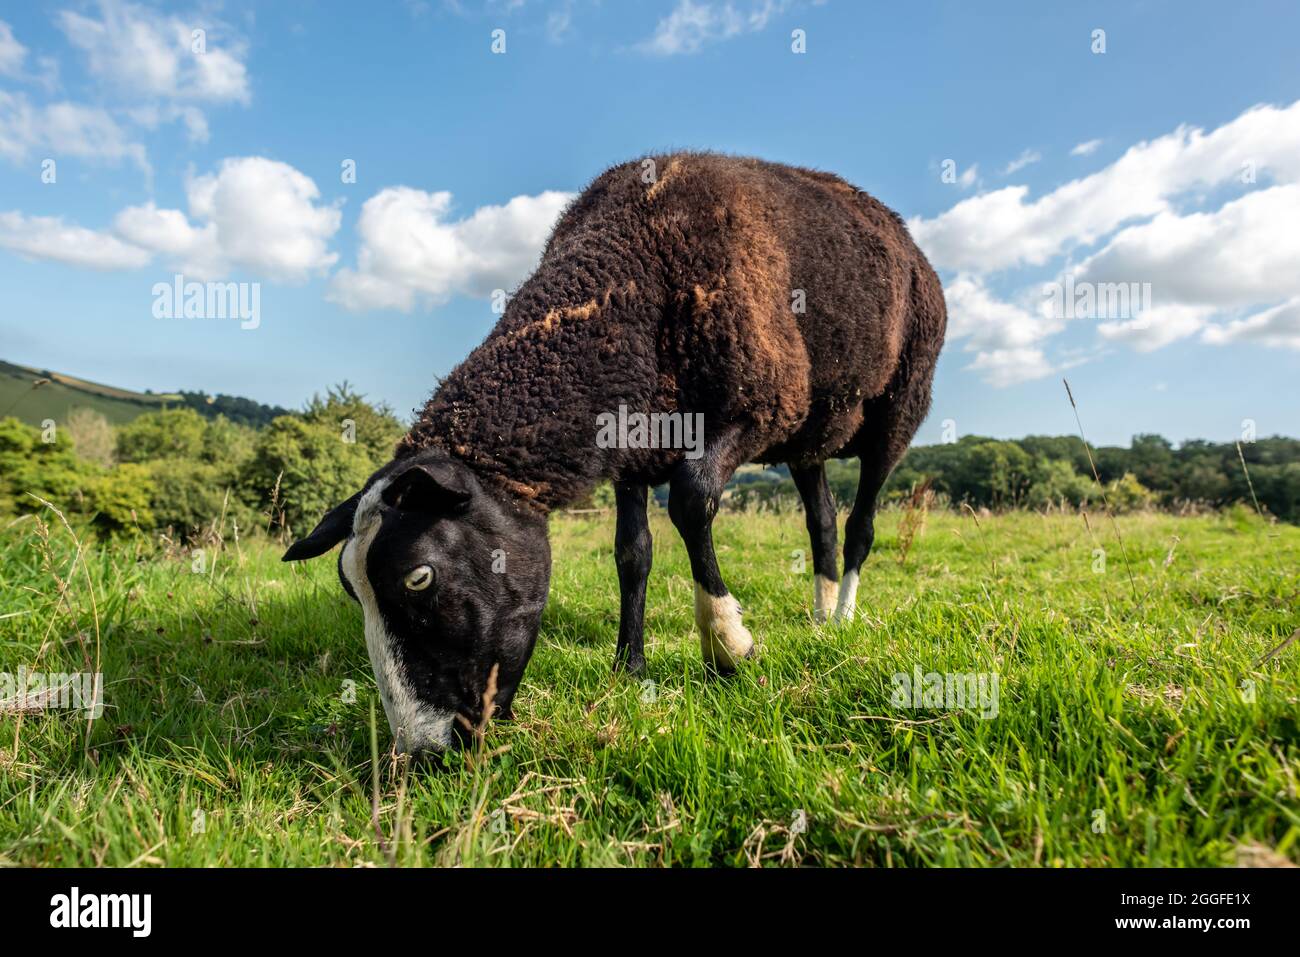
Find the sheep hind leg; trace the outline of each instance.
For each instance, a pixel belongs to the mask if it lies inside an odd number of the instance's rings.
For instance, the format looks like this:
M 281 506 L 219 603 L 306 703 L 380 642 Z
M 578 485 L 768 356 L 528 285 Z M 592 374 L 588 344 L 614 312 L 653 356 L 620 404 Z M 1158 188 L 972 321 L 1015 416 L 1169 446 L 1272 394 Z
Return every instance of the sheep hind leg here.
M 923 342 L 912 347 L 911 355 L 884 396 L 869 400 L 864 405 L 864 425 L 846 450 L 857 454 L 860 461 L 860 476 L 854 504 L 846 523 L 844 542 L 844 571 L 834 615 L 835 621 L 850 621 L 854 618 L 860 568 L 870 553 L 874 540 L 874 520 L 879 492 L 894 468 L 904 455 L 930 405 L 930 394 L 934 365 L 934 352 Z
M 837 550 L 836 504 L 826 479 L 824 465 L 819 463 L 808 467 L 790 466 L 790 472 L 804 505 L 806 522 L 811 542 L 814 576 L 813 616 L 818 623 L 825 622 L 835 608 L 839 576 L 836 566 Z
M 700 459 L 683 461 L 670 480 L 669 516 L 686 545 L 694 580 L 696 624 L 700 634 L 701 647 L 705 665 L 722 674 L 734 673 L 740 661 L 753 656 L 755 647 L 752 636 L 742 623 L 740 605 L 723 584 L 713 546 L 711 529 L 723 488 L 735 466 L 725 467 L 717 450 L 707 450 Z
M 640 674 L 645 669 L 644 646 L 644 612 L 647 583 L 652 563 L 652 538 L 647 519 L 647 486 L 642 484 L 615 483 L 617 514 L 615 540 L 615 558 L 620 588 L 620 618 L 615 668 L 622 668 L 633 674 Z
M 879 492 L 892 468 L 892 464 L 865 452 L 860 458 L 860 474 L 854 505 L 846 522 L 844 552 L 844 574 L 841 580 L 833 617 L 835 621 L 852 621 L 855 614 L 860 569 L 871 550 L 874 540 L 874 520 Z

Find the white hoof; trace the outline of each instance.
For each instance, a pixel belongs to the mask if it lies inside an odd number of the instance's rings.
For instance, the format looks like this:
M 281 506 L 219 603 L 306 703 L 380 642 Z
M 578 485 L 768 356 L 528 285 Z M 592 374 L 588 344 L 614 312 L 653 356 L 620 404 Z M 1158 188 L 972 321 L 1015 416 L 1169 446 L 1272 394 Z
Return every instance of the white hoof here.
M 836 582 L 822 575 L 814 575 L 814 618 L 817 623 L 824 623 L 832 614 L 835 606 L 838 586 Z
M 859 576 L 857 572 L 847 572 L 841 582 L 838 595 L 838 599 L 833 619 L 838 622 L 849 622 L 853 620 L 856 608 L 856 598 Z
M 695 587 L 695 616 L 700 635 L 702 653 L 705 663 L 721 671 L 734 671 L 740 661 L 753 655 L 754 643 L 752 636 L 742 623 L 739 603 L 730 594 L 719 597 L 711 596 L 696 582 Z

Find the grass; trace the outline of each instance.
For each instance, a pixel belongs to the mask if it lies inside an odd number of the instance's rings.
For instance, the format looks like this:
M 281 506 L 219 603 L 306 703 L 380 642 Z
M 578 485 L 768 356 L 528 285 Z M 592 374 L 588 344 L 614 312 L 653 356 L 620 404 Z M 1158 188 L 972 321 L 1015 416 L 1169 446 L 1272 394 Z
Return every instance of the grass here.
M 72 710 L 0 718 L 0 863 L 26 865 L 957 865 L 1128 866 L 1300 861 L 1300 641 L 1271 654 L 1300 627 L 1300 528 L 1268 525 L 1241 511 L 1219 516 L 1136 515 L 1118 520 L 1135 582 L 1131 584 L 1109 523 L 1079 516 L 933 514 L 899 563 L 899 512 L 884 513 L 860 593 L 857 622 L 817 628 L 810 620 L 811 568 L 798 567 L 806 542 L 801 514 L 724 514 L 716 529 L 721 564 L 760 644 L 760 657 L 733 680 L 706 679 L 692 622 L 690 584 L 684 549 L 661 513 L 653 518 L 656 551 L 647 612 L 649 670 L 644 683 L 610 675 L 618 608 L 610 516 L 558 517 L 553 524 L 556 564 L 543 633 L 510 722 L 490 725 L 481 751 L 454 758 L 443 772 L 411 772 L 387 753 L 389 731 L 376 711 L 357 609 L 340 590 L 332 558 L 286 567 L 271 543 L 247 542 L 195 559 L 129 543 L 90 547 L 76 570 L 71 533 L 51 515 L 46 536 L 31 517 L 0 530 L 0 670 L 72 671 L 101 658 L 107 708 L 94 724 Z M 893 674 L 923 672 L 997 674 L 998 716 L 942 706 L 912 710 L 892 705 Z
M 29 424 L 38 425 L 45 419 L 53 419 L 63 424 L 75 408 L 87 408 L 100 413 L 113 425 L 128 423 L 143 413 L 159 410 L 167 403 L 180 403 L 183 397 L 176 394 L 149 394 L 133 392 L 57 373 L 49 373 L 0 360 L 0 418 L 12 415 Z M 39 379 L 48 379 L 43 385 L 34 388 L 33 383 Z

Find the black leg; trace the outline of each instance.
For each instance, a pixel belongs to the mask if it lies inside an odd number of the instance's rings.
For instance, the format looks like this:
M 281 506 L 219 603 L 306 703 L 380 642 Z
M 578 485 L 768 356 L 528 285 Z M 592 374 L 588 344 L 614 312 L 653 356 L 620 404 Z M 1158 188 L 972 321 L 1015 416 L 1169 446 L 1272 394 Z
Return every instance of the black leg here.
M 808 467 L 790 466 L 791 475 L 803 501 L 812 550 L 814 574 L 814 617 L 819 622 L 824 622 L 835 608 L 839 573 L 836 567 L 837 546 L 836 510 L 833 496 L 826 479 L 824 467 L 821 463 Z
M 719 572 L 711 536 L 711 524 L 716 514 L 723 487 L 731 471 L 717 447 L 696 460 L 685 460 L 671 478 L 669 515 L 687 547 L 695 588 L 695 613 L 705 664 L 722 673 L 734 671 L 739 661 L 754 654 L 753 638 L 741 622 L 739 603 L 729 594 Z
M 840 587 L 835 616 L 836 620 L 850 620 L 854 617 L 859 570 L 871 551 L 874 539 L 874 519 L 879 493 L 895 466 L 903 457 L 930 405 L 932 380 L 935 367 L 935 352 L 930 346 L 932 332 L 943 329 L 943 305 L 926 290 L 919 290 L 914 282 L 913 297 L 917 328 L 928 331 L 912 337 L 891 383 L 884 393 L 863 403 L 863 426 L 849 447 L 858 455 L 860 462 L 859 482 L 854 505 L 846 522 L 844 552 L 844 575 Z
M 870 552 L 874 541 L 874 519 L 879 491 L 888 477 L 891 466 L 888 462 L 864 455 L 861 459 L 859 482 L 854 504 L 846 523 L 844 553 L 844 575 L 840 588 L 834 616 L 836 620 L 851 621 L 854 617 L 860 568 Z
M 644 485 L 615 483 L 617 514 L 615 544 L 615 556 L 620 588 L 620 620 L 615 669 L 622 667 L 635 674 L 644 670 L 644 609 L 647 583 L 652 563 L 652 538 L 647 519 L 647 503 L 648 487 Z

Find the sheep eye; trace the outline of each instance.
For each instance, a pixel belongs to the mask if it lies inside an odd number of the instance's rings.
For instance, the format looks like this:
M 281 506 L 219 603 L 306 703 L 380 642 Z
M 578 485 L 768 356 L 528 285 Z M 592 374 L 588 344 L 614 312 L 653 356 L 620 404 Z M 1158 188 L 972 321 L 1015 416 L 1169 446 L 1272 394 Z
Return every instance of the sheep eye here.
M 404 582 L 406 589 L 413 591 L 420 591 L 425 589 L 433 582 L 433 569 L 427 565 L 421 565 L 414 569 L 406 575 Z

